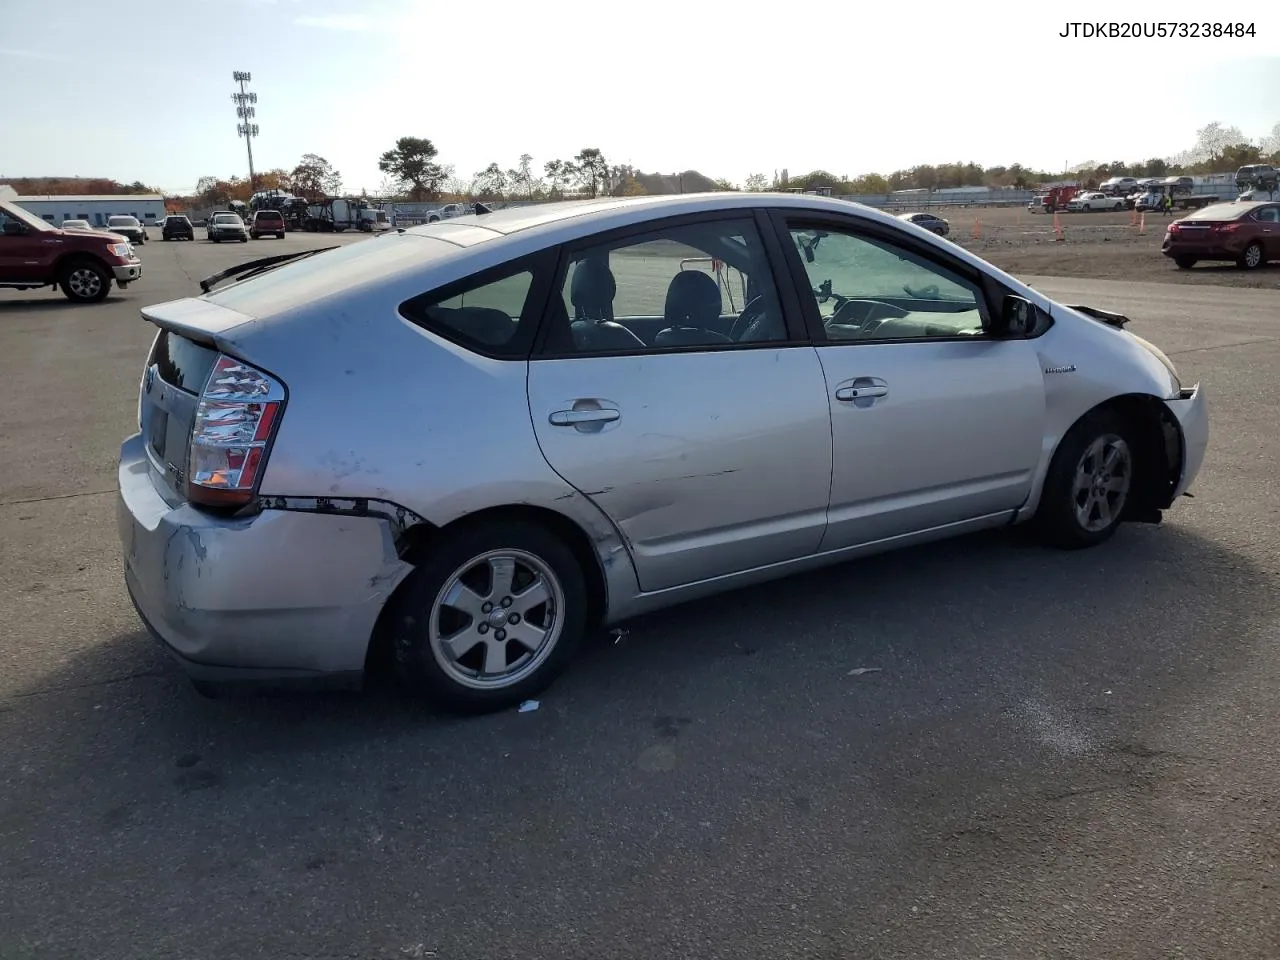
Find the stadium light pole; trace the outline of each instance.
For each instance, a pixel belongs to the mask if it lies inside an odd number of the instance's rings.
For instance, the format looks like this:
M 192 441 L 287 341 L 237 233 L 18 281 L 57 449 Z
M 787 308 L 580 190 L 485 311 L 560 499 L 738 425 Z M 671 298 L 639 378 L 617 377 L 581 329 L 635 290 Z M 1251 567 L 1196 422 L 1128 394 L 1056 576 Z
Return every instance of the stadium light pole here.
M 251 190 L 256 192 L 256 176 L 254 171 L 251 141 L 259 132 L 258 123 L 251 122 L 256 113 L 254 105 L 257 101 L 256 93 L 247 91 L 246 86 L 251 80 L 251 73 L 243 71 L 233 71 L 233 81 L 239 84 L 239 92 L 232 92 L 231 97 L 236 106 L 236 111 L 238 119 L 237 132 L 246 142 Z

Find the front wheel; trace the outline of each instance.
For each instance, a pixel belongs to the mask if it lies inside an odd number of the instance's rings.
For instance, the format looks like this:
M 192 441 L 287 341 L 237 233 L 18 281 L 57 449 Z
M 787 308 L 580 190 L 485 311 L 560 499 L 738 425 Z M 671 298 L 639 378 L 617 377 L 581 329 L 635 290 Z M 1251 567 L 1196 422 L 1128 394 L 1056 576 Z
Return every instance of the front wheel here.
M 408 577 L 395 598 L 389 626 L 398 674 L 414 690 L 458 713 L 482 713 L 511 707 L 547 688 L 565 667 L 586 630 L 588 595 L 583 572 L 572 551 L 555 535 L 539 525 L 524 522 L 488 523 L 462 530 L 435 549 Z
M 1186 257 L 1175 258 L 1175 264 L 1179 269 L 1188 270 L 1195 266 L 1198 261 L 1194 258 Z
M 89 260 L 78 260 L 69 264 L 63 269 L 59 282 L 61 290 L 69 300 L 79 303 L 93 303 L 102 301 L 108 295 L 112 277 L 103 265 Z
M 1048 545 L 1063 549 L 1079 549 L 1099 545 L 1114 534 L 1135 491 L 1137 468 L 1135 449 L 1128 426 L 1120 417 L 1109 412 L 1098 412 L 1083 419 L 1066 433 L 1052 459 L 1034 521 L 1042 540 Z

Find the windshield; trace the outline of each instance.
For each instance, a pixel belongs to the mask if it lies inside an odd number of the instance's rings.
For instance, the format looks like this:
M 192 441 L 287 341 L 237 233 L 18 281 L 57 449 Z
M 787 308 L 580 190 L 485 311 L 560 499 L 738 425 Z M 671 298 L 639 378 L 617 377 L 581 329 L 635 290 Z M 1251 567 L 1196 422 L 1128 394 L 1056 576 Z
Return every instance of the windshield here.
M 108 226 L 118 226 L 129 227 L 138 225 L 137 219 L 131 216 L 113 216 L 108 219 Z
M 232 214 L 218 214 L 213 218 L 213 222 L 218 223 L 227 223 L 232 224 L 239 223 L 241 219 L 237 216 Z
M 5 201 L 0 201 L 0 224 L 9 219 L 19 221 L 34 229 L 49 231 L 56 229 L 50 224 L 13 203 Z

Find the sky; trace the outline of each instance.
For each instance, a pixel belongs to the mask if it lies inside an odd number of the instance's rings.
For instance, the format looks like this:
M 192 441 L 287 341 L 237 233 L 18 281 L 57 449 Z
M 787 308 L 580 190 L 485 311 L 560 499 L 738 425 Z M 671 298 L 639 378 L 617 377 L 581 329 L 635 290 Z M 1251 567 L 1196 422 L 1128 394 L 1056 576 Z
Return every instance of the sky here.
M 133 0 L 123 5 L 90 0 L 0 0 L 0 176 L 100 176 L 188 194 L 201 176 L 248 175 L 245 143 L 236 135 L 232 72 L 250 71 L 260 133 L 253 141 L 255 168 L 294 167 L 303 153 L 320 153 L 342 173 L 345 189 L 379 191 L 378 157 L 402 135 L 428 137 L 465 180 L 494 160 L 507 169 L 529 152 L 537 165 L 598 146 L 609 160 L 657 173 L 692 169 L 739 183 L 754 172 L 826 170 L 847 177 L 929 163 L 1021 164 L 1054 172 L 1088 161 L 1138 160 L 1174 154 L 1193 145 L 1196 129 L 1216 119 L 1257 139 L 1280 122 L 1280 8 L 1268 4 L 1126 3 L 1113 0 L 1066 13 L 1059 4 L 1038 13 L 1024 3 L 888 3 L 812 0 L 795 5 L 643 0 L 637 3 L 421 0 Z M 1150 39 L 1060 37 L 1069 17 L 1171 23 L 1203 20 L 1217 11 L 1256 27 L 1252 38 Z

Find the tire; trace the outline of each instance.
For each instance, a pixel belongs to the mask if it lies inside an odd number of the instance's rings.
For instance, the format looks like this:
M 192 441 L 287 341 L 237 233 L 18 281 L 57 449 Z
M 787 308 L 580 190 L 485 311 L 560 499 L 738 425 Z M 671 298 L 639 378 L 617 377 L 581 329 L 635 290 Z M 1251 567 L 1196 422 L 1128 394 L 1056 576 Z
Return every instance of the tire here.
M 583 572 L 571 550 L 560 539 L 539 524 L 517 521 L 486 523 L 461 530 L 438 547 L 406 579 L 394 599 L 389 622 L 397 675 L 412 691 L 456 713 L 476 714 L 509 708 L 547 688 L 568 664 L 587 627 L 588 594 Z M 445 600 L 461 586 L 471 591 L 474 604 L 497 604 L 488 610 L 480 606 L 470 615 Z M 546 601 L 523 607 L 520 593 L 532 590 L 531 573 L 541 580 Z M 494 565 L 516 583 L 510 595 L 494 589 Z M 441 627 L 462 638 L 463 646 L 450 653 L 440 634 Z M 501 665 L 503 672 L 491 679 L 484 678 L 484 667 Z M 519 635 L 530 628 L 527 644 Z M 530 613 L 527 623 L 518 618 Z
M 1195 266 L 1198 261 L 1194 258 L 1186 257 L 1175 258 L 1176 265 L 1179 269 L 1188 270 Z
M 66 298 L 77 303 L 95 303 L 104 300 L 109 292 L 112 280 L 111 274 L 104 265 L 94 260 L 78 259 L 70 262 L 60 270 L 59 285 Z
M 281 232 L 276 234 L 276 238 L 281 240 L 285 239 L 285 232 Z
M 1266 261 L 1261 244 L 1255 240 L 1247 246 L 1243 252 L 1238 262 L 1239 266 L 1243 269 L 1253 270 L 1261 267 Z
M 1128 424 L 1115 413 L 1101 411 L 1086 416 L 1066 433 L 1052 459 L 1034 521 L 1037 534 L 1046 545 L 1061 549 L 1079 549 L 1095 546 L 1108 540 L 1117 530 L 1134 495 L 1139 470 L 1137 447 Z
M 240 240 L 240 242 L 246 243 L 250 241 L 249 240 L 248 236 L 242 236 Z

